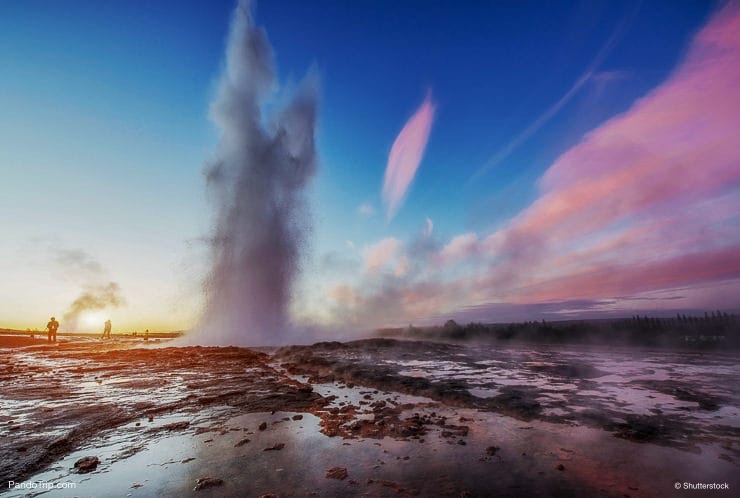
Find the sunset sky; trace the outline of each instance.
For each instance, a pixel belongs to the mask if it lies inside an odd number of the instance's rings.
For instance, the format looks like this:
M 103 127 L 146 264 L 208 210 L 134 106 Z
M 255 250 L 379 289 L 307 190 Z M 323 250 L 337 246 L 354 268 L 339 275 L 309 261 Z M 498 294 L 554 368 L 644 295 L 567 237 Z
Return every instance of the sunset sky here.
M 507 321 L 740 308 L 740 4 L 688 1 L 462 2 L 262 1 L 253 6 L 256 23 L 267 31 L 281 84 L 272 98 L 277 106 L 312 66 L 320 78 L 318 170 L 308 193 L 313 224 L 292 309 L 295 321 L 360 328 L 447 320 Z M 0 2 L 0 223 L 0 327 L 43 328 L 51 314 L 61 318 L 79 298 L 107 295 L 110 301 L 80 315 L 79 330 L 102 330 L 102 321 L 111 317 L 115 330 L 189 328 L 197 321 L 203 301 L 201 283 L 209 268 L 208 245 L 213 210 L 205 191 L 204 166 L 212 157 L 218 137 L 208 113 L 220 72 L 233 2 L 7 1 Z

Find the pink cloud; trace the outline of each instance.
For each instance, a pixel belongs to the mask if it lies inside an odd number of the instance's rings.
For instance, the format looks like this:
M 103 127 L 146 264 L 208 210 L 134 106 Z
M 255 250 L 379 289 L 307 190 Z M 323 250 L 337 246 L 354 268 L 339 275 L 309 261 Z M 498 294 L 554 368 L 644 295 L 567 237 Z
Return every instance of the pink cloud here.
M 390 151 L 385 173 L 382 196 L 386 207 L 388 220 L 392 218 L 400 207 L 411 184 L 421 161 L 425 150 L 434 117 L 435 107 L 428 95 L 419 108 L 407 122 L 398 135 Z
M 390 264 L 398 259 L 398 255 L 402 245 L 401 241 L 393 237 L 389 237 L 381 240 L 363 251 L 363 255 L 365 263 L 365 268 L 368 273 L 378 272 Z
M 356 291 L 351 286 L 344 284 L 339 284 L 328 289 L 327 296 L 343 306 L 354 306 L 358 302 L 359 298 Z
M 475 233 L 470 232 L 464 234 L 458 235 L 454 237 L 443 247 L 438 256 L 437 260 L 441 263 L 448 263 L 455 262 L 475 254 L 478 250 L 479 239 Z
M 615 262 L 584 267 L 581 271 L 563 275 L 548 281 L 541 281 L 530 288 L 517 289 L 511 296 L 512 302 L 538 302 L 561 299 L 587 298 L 592 299 L 630 295 L 662 289 L 666 289 L 715 281 L 720 282 L 740 278 L 740 244 L 711 251 L 703 251 L 636 265 L 620 265 Z

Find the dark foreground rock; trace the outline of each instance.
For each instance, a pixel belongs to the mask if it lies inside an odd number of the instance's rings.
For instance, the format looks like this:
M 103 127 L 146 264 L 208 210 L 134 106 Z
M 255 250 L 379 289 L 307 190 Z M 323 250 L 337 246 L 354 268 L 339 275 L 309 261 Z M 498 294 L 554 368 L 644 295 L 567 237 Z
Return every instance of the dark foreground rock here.
M 193 490 L 197 491 L 208 488 L 215 487 L 223 485 L 223 480 L 219 478 L 209 477 L 205 477 L 196 479 L 196 484 Z
M 348 472 L 346 468 L 342 467 L 333 467 L 326 470 L 326 478 L 342 480 L 346 479 L 348 476 Z
M 96 469 L 100 461 L 97 456 L 87 456 L 80 459 L 74 464 L 74 468 L 77 469 L 78 473 L 87 473 L 92 471 Z

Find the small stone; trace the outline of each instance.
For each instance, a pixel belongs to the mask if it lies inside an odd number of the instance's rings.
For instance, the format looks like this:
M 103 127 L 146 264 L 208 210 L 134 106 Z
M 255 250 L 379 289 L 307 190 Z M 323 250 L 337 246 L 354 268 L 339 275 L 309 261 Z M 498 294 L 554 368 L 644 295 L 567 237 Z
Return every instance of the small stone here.
M 348 475 L 347 469 L 343 467 L 332 467 L 326 471 L 326 478 L 328 478 L 340 480 L 344 480 Z
M 278 443 L 268 448 L 264 448 L 263 451 L 277 451 L 282 450 L 285 446 L 285 444 L 283 443 Z
M 565 466 L 562 464 L 558 464 L 556 468 L 556 469 L 560 471 L 564 471 L 565 470 Z
M 204 489 L 212 487 L 220 486 L 223 484 L 223 480 L 219 478 L 209 477 L 204 477 L 196 480 L 196 485 L 192 490 L 197 491 Z
M 266 430 L 267 428 L 267 424 L 266 422 L 262 422 L 258 427 L 259 430 L 262 431 Z
M 100 461 L 97 456 L 86 456 L 76 461 L 74 466 L 78 471 L 78 473 L 87 473 L 95 470 Z
M 297 414 L 292 417 L 293 420 L 301 420 L 303 419 L 303 415 L 299 414 Z

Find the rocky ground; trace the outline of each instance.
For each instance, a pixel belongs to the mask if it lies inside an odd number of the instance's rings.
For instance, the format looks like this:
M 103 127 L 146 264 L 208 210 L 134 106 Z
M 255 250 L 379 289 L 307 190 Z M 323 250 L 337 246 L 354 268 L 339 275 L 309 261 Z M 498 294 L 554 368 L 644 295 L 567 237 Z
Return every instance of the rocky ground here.
M 174 348 L 128 340 L 72 340 L 66 343 L 3 347 L 0 357 L 0 482 L 39 483 L 58 489 L 2 489 L 9 497 L 42 494 L 54 496 L 667 496 L 711 491 L 675 491 L 675 482 L 725 482 L 736 491 L 740 448 L 737 358 L 693 356 L 687 353 L 561 351 L 545 348 L 497 350 L 455 345 L 374 339 L 347 343 L 323 343 L 264 352 L 240 348 Z

